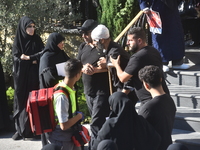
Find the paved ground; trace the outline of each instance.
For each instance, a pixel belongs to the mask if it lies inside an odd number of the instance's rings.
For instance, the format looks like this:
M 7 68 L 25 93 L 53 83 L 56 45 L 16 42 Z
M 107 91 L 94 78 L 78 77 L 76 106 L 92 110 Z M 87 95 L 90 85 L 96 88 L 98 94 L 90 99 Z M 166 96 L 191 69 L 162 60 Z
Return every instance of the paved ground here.
M 30 140 L 32 141 L 28 140 L 24 141 L 25 140 L 19 140 L 15 141 L 11 138 L 12 136 L 15 132 L 0 132 L 0 150 L 41 150 L 42 144 L 40 140 L 41 139 Z
M 41 150 L 42 144 L 40 139 L 24 140 L 19 140 L 15 141 L 11 138 L 15 132 L 13 128 L 12 130 L 14 131 L 6 132 L 0 131 L 0 150 Z M 87 125 L 83 125 L 86 126 L 89 130 L 90 133 L 90 130 L 88 123 Z M 87 145 L 86 144 L 85 149 L 87 149 Z

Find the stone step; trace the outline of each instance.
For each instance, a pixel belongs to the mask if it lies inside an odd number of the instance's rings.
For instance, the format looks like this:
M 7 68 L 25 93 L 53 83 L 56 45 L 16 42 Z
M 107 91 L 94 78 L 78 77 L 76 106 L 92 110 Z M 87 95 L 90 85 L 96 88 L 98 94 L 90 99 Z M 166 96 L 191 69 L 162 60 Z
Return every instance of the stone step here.
M 185 107 L 177 107 L 177 110 L 174 123 L 174 129 L 178 129 L 185 130 L 193 132 L 200 132 L 200 109 L 196 109 Z
M 192 67 L 190 71 L 185 71 L 171 70 L 170 68 L 170 71 L 166 73 L 166 79 L 167 83 L 181 85 L 186 85 L 198 87 L 200 86 L 200 71 L 196 70 L 193 70 L 192 72 Z M 198 64 L 199 68 L 197 69 L 200 69 L 200 64 L 199 66 Z M 195 67 L 197 67 L 196 64 Z
M 200 133 L 198 132 L 194 132 L 183 130 L 177 129 L 173 129 L 172 133 L 172 137 L 173 143 L 181 143 L 188 147 L 189 150 L 200 150 Z
M 195 47 L 197 48 L 186 48 L 185 51 L 185 55 L 187 59 L 188 59 L 195 64 L 200 64 L 200 58 L 199 60 L 200 56 L 200 47 Z
M 177 106 L 179 107 L 180 106 L 194 108 L 200 108 L 200 87 L 189 86 L 185 85 L 169 84 L 168 83 L 168 87 L 170 92 L 171 97 L 173 98 L 176 105 Z

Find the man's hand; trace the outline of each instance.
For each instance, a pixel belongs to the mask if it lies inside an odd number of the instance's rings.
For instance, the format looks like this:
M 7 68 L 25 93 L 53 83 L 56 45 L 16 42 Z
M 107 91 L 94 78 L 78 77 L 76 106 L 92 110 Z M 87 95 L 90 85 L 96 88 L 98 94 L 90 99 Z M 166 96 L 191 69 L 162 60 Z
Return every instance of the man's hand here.
M 149 8 L 145 8 L 144 10 L 143 8 L 143 12 L 148 15 L 152 14 L 151 13 L 150 9 Z
M 118 65 L 120 65 L 120 55 L 116 58 L 118 59 L 113 59 L 110 55 L 110 60 L 114 66 L 115 67 Z
M 104 57 L 100 57 L 98 62 L 97 63 L 99 69 L 103 69 L 107 68 L 106 65 L 106 58 Z
M 89 75 L 93 75 L 94 73 L 94 67 L 90 64 L 88 63 L 84 65 L 82 69 L 82 72 L 85 74 Z

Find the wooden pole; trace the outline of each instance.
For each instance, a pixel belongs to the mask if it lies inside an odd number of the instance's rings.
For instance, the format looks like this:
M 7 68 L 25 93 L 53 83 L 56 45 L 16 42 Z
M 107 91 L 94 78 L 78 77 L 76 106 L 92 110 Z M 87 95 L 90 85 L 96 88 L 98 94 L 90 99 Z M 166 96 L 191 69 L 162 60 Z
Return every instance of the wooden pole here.
M 113 63 L 109 63 L 107 66 L 108 70 L 109 84 L 110 91 L 110 95 L 112 95 L 113 92 L 112 85 L 111 70 L 111 68 L 115 67 L 111 64 Z
M 138 19 L 143 13 L 143 11 L 140 11 L 133 19 L 124 29 L 117 37 L 114 41 L 114 42 L 118 42 L 119 40 L 129 29 Z

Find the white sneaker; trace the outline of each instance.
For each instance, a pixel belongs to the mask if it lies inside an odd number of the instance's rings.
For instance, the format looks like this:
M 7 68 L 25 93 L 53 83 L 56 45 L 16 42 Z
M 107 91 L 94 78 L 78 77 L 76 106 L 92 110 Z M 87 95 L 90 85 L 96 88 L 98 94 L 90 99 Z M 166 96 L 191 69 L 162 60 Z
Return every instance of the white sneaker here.
M 173 65 L 172 68 L 175 69 L 181 69 L 185 70 L 190 68 L 190 65 L 184 64 L 180 65 Z
M 163 65 L 163 72 L 168 72 L 169 71 L 169 67 L 165 65 Z

